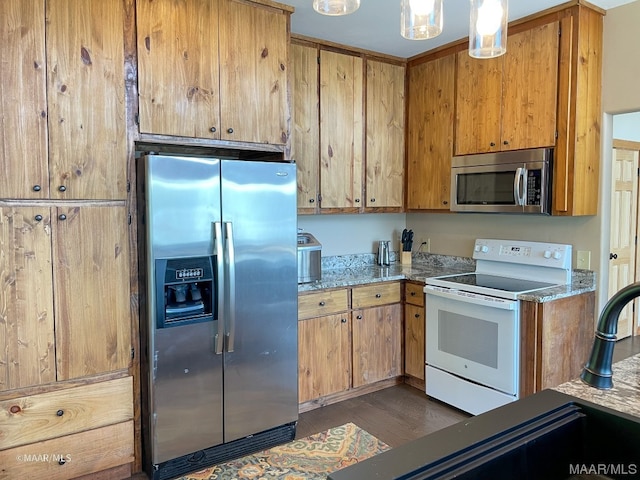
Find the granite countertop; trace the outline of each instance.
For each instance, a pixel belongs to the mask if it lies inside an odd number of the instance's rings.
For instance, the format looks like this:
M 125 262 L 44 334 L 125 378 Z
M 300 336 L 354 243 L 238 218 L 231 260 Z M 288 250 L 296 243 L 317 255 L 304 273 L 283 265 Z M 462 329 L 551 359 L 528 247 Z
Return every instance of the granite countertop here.
M 635 416 L 640 417 L 640 353 L 615 363 L 612 367 L 613 375 L 613 388 L 609 390 L 602 390 L 591 387 L 578 378 L 553 388 L 554 390 L 600 405 Z
M 331 288 L 337 288 L 382 282 L 408 280 L 419 282 L 424 282 L 426 278 L 438 276 L 472 272 L 475 270 L 475 262 L 472 258 L 420 253 L 412 255 L 412 265 L 401 265 L 397 260 L 397 255 L 392 251 L 390 266 L 384 267 L 375 264 L 375 254 L 351 255 L 322 258 L 322 278 L 317 282 L 298 284 L 298 292 L 308 292 Z M 520 300 L 542 303 L 591 291 L 595 291 L 595 273 L 587 270 L 573 270 L 571 284 L 560 286 L 520 295 Z

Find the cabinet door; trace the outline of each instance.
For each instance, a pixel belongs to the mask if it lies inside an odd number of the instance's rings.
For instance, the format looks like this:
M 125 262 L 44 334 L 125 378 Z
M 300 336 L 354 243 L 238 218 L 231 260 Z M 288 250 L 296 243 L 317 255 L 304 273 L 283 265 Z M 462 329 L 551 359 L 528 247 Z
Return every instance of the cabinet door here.
M 1 207 L 0 213 L 0 391 L 13 389 L 55 381 L 53 299 L 51 268 L 51 242 L 50 209 L 41 207 Z
M 453 153 L 453 137 L 455 94 L 455 79 L 456 55 L 452 54 L 409 68 L 408 98 L 407 173 L 406 177 L 407 191 L 407 209 L 449 209 L 450 193 L 451 157 Z
M 405 304 L 405 329 L 404 333 L 405 345 L 405 366 L 404 368 L 405 374 L 424 380 L 425 376 L 425 324 L 424 307 L 420 307 L 412 304 Z
M 222 124 L 221 139 L 274 144 L 286 144 L 289 136 L 288 70 L 289 14 L 271 7 L 249 3 L 238 0 L 219 0 L 220 9 L 219 32 L 220 68 L 220 113 Z
M 40 0 L 3 0 L 0 5 L 0 96 L 0 198 L 47 198 L 49 194 L 47 136 L 46 76 L 45 69 L 45 21 L 44 2 Z
M 127 368 L 131 357 L 131 340 L 129 264 L 127 229 L 127 210 L 123 207 L 59 207 L 52 222 L 53 238 L 53 279 L 56 286 L 55 323 L 57 379 L 62 380 Z
M 295 160 L 297 165 L 297 199 L 298 213 L 316 213 L 319 188 L 319 122 L 318 79 L 318 51 L 316 47 L 292 44 L 291 51 L 293 78 L 292 88 L 293 92 L 293 130 L 291 142 L 291 158 Z
M 556 141 L 556 102 L 557 94 L 559 27 L 558 21 L 508 36 L 508 54 L 504 57 L 501 150 L 509 150 L 554 146 Z
M 402 375 L 402 304 L 389 305 L 353 311 L 352 337 L 353 341 L 353 388 Z
M 321 50 L 320 55 L 320 114 L 321 208 L 357 212 L 361 208 L 363 161 L 363 75 L 362 58 L 354 56 Z
M 299 321 L 298 326 L 299 350 L 299 403 L 304 402 L 348 389 L 350 385 L 351 367 L 350 357 L 349 314 L 343 313 Z
M 139 112 L 140 132 L 181 136 L 220 139 L 218 48 L 218 0 L 189 0 L 178 2 L 171 0 L 137 0 L 137 33 Z
M 372 60 L 367 60 L 366 95 L 366 190 L 365 207 L 370 208 L 383 208 L 388 207 L 401 209 L 403 204 L 404 156 L 405 115 L 404 111 L 405 99 L 405 67 Z
M 455 154 L 458 155 L 496 151 L 500 151 L 500 134 L 502 87 L 502 68 L 504 56 L 488 59 L 475 59 L 469 56 L 466 50 L 458 53 L 456 92 Z
M 50 167 L 51 171 L 51 196 L 57 198 L 125 199 L 127 195 L 126 176 L 127 146 L 124 96 L 125 86 L 123 33 L 124 35 L 123 2 L 96 0 L 47 0 L 47 51 Z

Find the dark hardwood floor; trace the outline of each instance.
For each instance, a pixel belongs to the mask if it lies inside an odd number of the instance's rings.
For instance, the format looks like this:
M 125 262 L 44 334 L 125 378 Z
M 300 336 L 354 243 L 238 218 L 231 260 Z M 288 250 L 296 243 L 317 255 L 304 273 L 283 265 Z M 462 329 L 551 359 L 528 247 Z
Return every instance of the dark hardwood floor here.
M 469 417 L 469 415 L 439 402 L 429 399 L 424 392 L 408 385 L 402 384 L 306 412 L 299 415 L 296 437 L 301 438 L 345 423 L 352 422 L 392 447 L 396 447 Z

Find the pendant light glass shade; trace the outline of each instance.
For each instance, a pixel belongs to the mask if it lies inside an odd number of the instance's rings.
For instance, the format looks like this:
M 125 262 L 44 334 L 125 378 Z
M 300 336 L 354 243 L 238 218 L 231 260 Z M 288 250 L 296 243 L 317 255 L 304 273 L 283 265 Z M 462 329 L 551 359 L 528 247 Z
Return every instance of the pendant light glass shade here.
M 476 58 L 491 58 L 499 56 L 506 52 L 508 7 L 508 0 L 470 0 L 471 4 L 469 42 L 469 56 Z
M 405 38 L 413 40 L 420 40 L 433 38 L 439 35 L 442 31 L 443 21 L 442 4 L 442 0 L 401 0 L 401 35 Z
M 360 7 L 360 0 L 313 0 L 313 7 L 316 12 L 326 15 L 335 16 L 346 15 L 354 12 Z

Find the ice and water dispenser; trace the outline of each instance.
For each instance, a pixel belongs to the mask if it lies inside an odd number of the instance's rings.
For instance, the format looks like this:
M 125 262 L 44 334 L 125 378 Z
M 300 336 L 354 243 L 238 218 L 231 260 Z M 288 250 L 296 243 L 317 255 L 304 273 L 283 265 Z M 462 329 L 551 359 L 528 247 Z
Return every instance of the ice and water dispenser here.
M 215 258 L 211 256 L 167 259 L 156 259 L 156 329 L 213 320 L 217 318 L 215 295 L 216 289 L 213 264 Z

